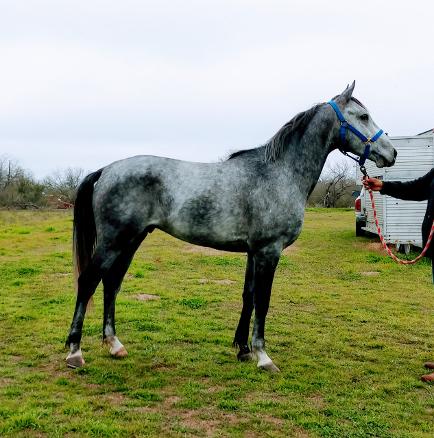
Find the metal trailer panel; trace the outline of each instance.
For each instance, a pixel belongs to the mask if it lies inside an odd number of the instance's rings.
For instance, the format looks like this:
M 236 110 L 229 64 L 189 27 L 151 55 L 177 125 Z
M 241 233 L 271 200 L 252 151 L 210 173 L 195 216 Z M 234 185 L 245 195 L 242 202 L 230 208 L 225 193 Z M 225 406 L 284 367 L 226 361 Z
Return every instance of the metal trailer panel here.
M 421 247 L 421 227 L 426 207 L 426 202 L 404 201 L 388 196 L 383 196 L 378 193 L 374 193 L 374 199 L 377 209 L 377 216 L 385 239 L 388 243 L 401 244 L 410 244 Z M 426 174 L 434 165 L 434 135 L 429 135 L 408 137 L 391 137 L 392 142 L 398 153 L 396 164 L 389 168 L 377 168 L 374 163 L 368 161 L 365 165 L 369 175 L 388 181 L 397 180 L 401 181 L 412 180 Z M 368 192 L 364 192 L 364 204 L 367 217 L 367 223 L 364 229 L 377 235 L 377 230 L 374 222 L 373 213 Z M 357 169 L 357 179 L 361 178 L 361 173 Z
M 434 153 L 433 136 L 417 136 L 413 137 L 400 137 L 391 139 L 393 144 L 397 150 L 398 154 L 396 164 L 389 168 L 384 168 L 385 177 L 385 181 L 398 180 L 410 180 L 426 174 L 433 166 L 434 162 Z
M 427 203 L 426 201 L 422 202 L 398 200 L 389 196 L 385 196 L 385 200 L 387 213 L 387 229 L 383 233 L 386 241 L 390 243 L 411 244 L 415 246 L 422 247 L 421 227 L 426 208 Z

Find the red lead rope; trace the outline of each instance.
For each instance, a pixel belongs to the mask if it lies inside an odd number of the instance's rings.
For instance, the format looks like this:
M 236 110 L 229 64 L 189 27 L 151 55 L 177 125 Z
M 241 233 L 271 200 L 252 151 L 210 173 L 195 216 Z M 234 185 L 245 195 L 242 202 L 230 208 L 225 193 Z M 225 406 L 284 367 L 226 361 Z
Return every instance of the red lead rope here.
M 434 234 L 434 220 L 433 222 L 430 233 L 425 246 L 422 252 L 415 259 L 411 260 L 402 260 L 395 256 L 387 245 L 381 231 L 378 221 L 372 190 L 368 189 L 369 193 L 373 210 L 375 223 L 377 228 L 377 231 L 380 238 L 382 244 L 384 248 L 390 257 L 395 261 L 400 264 L 407 265 L 414 264 L 418 261 L 424 256 L 427 251 L 429 247 Z

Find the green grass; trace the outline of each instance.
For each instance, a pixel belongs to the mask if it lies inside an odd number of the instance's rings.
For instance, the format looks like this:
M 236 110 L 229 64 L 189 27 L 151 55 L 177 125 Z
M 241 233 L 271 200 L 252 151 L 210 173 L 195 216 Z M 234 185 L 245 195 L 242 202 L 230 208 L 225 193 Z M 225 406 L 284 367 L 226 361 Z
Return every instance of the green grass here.
M 0 436 L 185 437 L 195 436 L 276 437 L 285 436 L 312 437 L 434 437 L 434 387 L 420 382 L 423 361 L 434 358 L 433 337 L 433 289 L 427 260 L 415 266 L 399 266 L 385 256 L 373 239 L 355 237 L 353 211 L 313 209 L 307 211 L 304 229 L 297 243 L 282 257 L 276 276 L 267 324 L 267 351 L 283 372 L 274 376 L 257 370 L 255 363 L 238 363 L 231 344 L 239 316 L 246 256 L 198 249 L 156 231 L 149 236 L 139 250 L 125 280 L 117 302 L 117 330 L 130 355 L 123 360 L 113 360 L 101 343 L 102 291 L 98 288 L 92 308 L 87 313 L 82 347 L 87 366 L 78 370 L 66 369 L 64 344 L 75 304 L 71 256 L 71 212 L 0 212 Z M 140 294 L 159 295 L 157 300 L 139 300 Z

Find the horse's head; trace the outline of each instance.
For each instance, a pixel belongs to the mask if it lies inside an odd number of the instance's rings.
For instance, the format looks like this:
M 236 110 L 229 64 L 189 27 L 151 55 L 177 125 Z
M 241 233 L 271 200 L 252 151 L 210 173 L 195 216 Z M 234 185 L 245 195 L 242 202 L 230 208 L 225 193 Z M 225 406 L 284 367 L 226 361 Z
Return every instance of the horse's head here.
M 342 152 L 350 152 L 359 156 L 361 166 L 366 158 L 375 162 L 378 167 L 392 166 L 395 162 L 397 153 L 387 135 L 383 133 L 373 120 L 366 107 L 357 100 L 352 95 L 355 85 L 355 81 L 353 84 L 345 89 L 342 93 L 329 102 L 335 111 L 338 129 L 336 129 L 336 139 L 335 143 Z

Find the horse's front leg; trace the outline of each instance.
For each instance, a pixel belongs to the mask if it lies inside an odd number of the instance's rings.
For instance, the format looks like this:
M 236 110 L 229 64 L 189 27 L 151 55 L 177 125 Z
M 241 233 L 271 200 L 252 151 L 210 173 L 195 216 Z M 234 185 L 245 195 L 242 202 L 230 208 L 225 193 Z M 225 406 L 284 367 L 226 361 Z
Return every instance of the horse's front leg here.
M 265 350 L 265 341 L 264 337 L 266 316 L 268 311 L 274 274 L 280 257 L 280 248 L 273 246 L 262 249 L 253 255 L 254 270 L 253 289 L 255 315 L 253 328 L 252 341 L 252 352 L 258 361 L 257 366 L 262 369 L 273 372 L 278 372 L 280 371 L 267 354 Z

